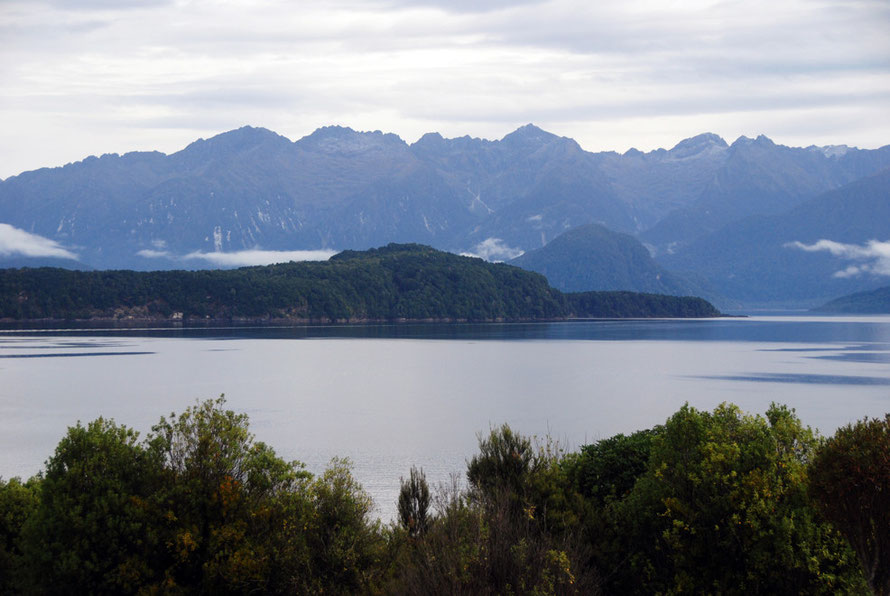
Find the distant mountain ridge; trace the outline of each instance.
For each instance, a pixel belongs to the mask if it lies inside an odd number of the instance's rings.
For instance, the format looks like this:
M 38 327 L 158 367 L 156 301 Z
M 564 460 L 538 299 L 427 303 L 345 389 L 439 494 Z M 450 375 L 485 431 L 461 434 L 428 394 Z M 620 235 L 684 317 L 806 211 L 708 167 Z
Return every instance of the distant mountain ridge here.
M 183 255 L 249 250 L 362 249 L 394 242 L 418 242 L 448 251 L 481 254 L 481 247 L 499 246 L 504 254 L 485 253 L 500 260 L 543 247 L 568 230 L 586 224 L 600 224 L 615 232 L 636 235 L 667 268 L 679 270 L 670 259 L 689 260 L 692 248 L 718 230 L 751 217 L 776 217 L 818 196 L 890 167 L 890 146 L 871 151 L 842 146 L 794 148 L 777 145 L 766 137 L 740 138 L 730 144 L 710 132 L 683 140 L 669 150 L 590 153 L 573 141 L 528 124 L 496 141 L 467 137 L 448 139 L 430 132 L 411 145 L 391 133 L 358 131 L 338 126 L 323 127 L 295 142 L 263 128 L 246 127 L 194 142 L 177 153 L 139 152 L 92 157 L 63 167 L 26 172 L 0 182 L 0 221 L 50 240 L 76 254 L 81 262 L 96 268 L 159 269 L 198 265 L 183 261 Z
M 882 164 L 890 165 L 890 150 L 848 150 L 838 157 L 809 149 L 788 149 L 761 140 L 728 145 L 716 135 L 706 134 L 679 142 L 673 149 L 648 152 L 588 153 L 572 140 L 526 124 L 497 142 L 471 138 L 446 139 L 432 132 L 410 146 L 396 135 L 325 126 L 295 143 L 267 129 L 246 127 L 194 142 L 175 154 L 140 152 L 89 158 L 63 167 L 23 173 L 0 182 L 0 221 L 82 250 L 82 260 L 96 267 L 151 268 L 164 263 L 147 261 L 135 253 L 161 245 L 173 255 L 202 250 L 361 248 L 394 241 L 420 241 L 448 250 L 466 250 L 491 237 L 524 250 L 536 249 L 573 226 L 599 222 L 614 230 L 635 234 L 679 209 L 692 209 L 709 188 L 737 185 L 749 177 L 731 173 L 756 159 L 736 157 L 751 145 L 806 161 L 797 171 L 823 167 L 826 174 L 808 177 L 803 183 L 782 182 L 797 197 L 814 195 Z

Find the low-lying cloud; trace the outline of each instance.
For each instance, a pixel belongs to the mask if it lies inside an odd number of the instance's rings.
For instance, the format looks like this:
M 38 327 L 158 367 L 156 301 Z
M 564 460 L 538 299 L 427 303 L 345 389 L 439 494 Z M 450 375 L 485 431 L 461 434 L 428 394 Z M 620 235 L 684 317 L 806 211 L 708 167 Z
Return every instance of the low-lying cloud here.
M 886 241 L 872 240 L 863 245 L 846 244 L 826 239 L 822 239 L 813 244 L 809 245 L 797 241 L 784 245 L 809 252 L 828 252 L 836 257 L 854 262 L 847 267 L 834 273 L 833 276 L 839 278 L 848 278 L 868 274 L 882 276 L 890 276 L 890 240 Z
M 76 260 L 78 256 L 55 241 L 45 237 L 30 233 L 5 223 L 0 223 L 0 256 L 6 256 L 19 255 L 27 257 L 50 257 Z
M 523 249 L 510 247 L 502 239 L 491 237 L 479 243 L 469 251 L 461 253 L 464 256 L 478 257 L 491 262 L 503 262 L 520 256 L 524 253 Z
M 221 267 L 232 267 L 266 265 L 295 261 L 323 261 L 328 259 L 339 251 L 326 249 L 312 250 L 278 251 L 255 249 L 231 252 L 210 252 L 196 251 L 183 255 L 176 255 L 165 250 L 146 249 L 137 251 L 137 255 L 147 258 L 165 258 L 178 261 L 202 261 L 210 265 Z

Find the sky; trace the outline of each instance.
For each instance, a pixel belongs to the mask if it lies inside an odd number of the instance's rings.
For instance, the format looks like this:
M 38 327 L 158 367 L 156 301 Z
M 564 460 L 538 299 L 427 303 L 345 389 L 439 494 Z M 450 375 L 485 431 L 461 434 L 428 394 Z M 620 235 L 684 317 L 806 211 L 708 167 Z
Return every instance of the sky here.
M 326 124 L 396 133 L 410 143 L 426 132 L 497 139 L 528 122 L 575 140 L 588 151 L 668 148 L 683 139 L 708 130 L 728 139 L 765 134 L 779 143 L 795 146 L 843 144 L 872 148 L 890 143 L 890 3 L 886 0 L 651 1 L 529 0 L 351 0 L 0 0 L 0 179 L 39 167 L 62 165 L 88 156 L 148 149 L 172 153 L 194 141 L 245 125 L 262 126 L 295 140 Z

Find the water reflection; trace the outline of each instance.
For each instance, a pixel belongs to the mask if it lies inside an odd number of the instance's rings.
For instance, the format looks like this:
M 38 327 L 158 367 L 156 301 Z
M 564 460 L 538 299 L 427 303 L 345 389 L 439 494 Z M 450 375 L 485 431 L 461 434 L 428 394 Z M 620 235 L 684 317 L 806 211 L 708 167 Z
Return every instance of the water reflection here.
M 705 319 L 646 319 L 584 320 L 525 323 L 421 323 L 349 325 L 259 326 L 242 325 L 222 327 L 124 328 L 16 329 L 0 330 L 0 337 L 51 335 L 59 336 L 192 338 L 215 339 L 311 339 L 320 338 L 526 341 L 531 340 L 634 340 L 701 341 L 790 342 L 810 343 L 821 342 L 887 342 L 890 338 L 890 316 L 867 317 L 761 317 Z
M 765 383 L 792 383 L 834 385 L 851 385 L 874 386 L 879 385 L 890 386 L 890 378 L 861 376 L 814 374 L 772 373 L 754 373 L 743 375 L 715 375 L 699 376 L 695 378 L 715 380 L 738 381 Z

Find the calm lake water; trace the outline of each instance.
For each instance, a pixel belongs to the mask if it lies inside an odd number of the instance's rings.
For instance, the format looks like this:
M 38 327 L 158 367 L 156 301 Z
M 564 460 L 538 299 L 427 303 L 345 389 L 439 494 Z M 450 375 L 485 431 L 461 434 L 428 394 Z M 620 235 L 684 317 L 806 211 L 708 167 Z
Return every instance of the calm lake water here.
M 465 460 L 475 452 L 478 434 L 504 422 L 529 435 L 550 435 L 571 448 L 619 433 L 658 425 L 685 402 L 707 410 L 727 400 L 750 412 L 763 413 L 773 400 L 794 407 L 803 421 L 828 435 L 845 422 L 890 412 L 890 317 L 753 317 L 744 319 L 599 321 L 527 324 L 359 326 L 243 329 L 0 332 L 0 476 L 28 476 L 40 470 L 69 425 L 105 416 L 145 433 L 163 415 L 180 411 L 197 401 L 225 394 L 230 408 L 249 414 L 252 431 L 285 458 L 302 460 L 312 472 L 321 472 L 332 456 L 350 457 L 357 477 L 374 498 L 381 518 L 391 517 L 400 481 L 412 464 L 422 466 L 434 484 L 465 470 Z

